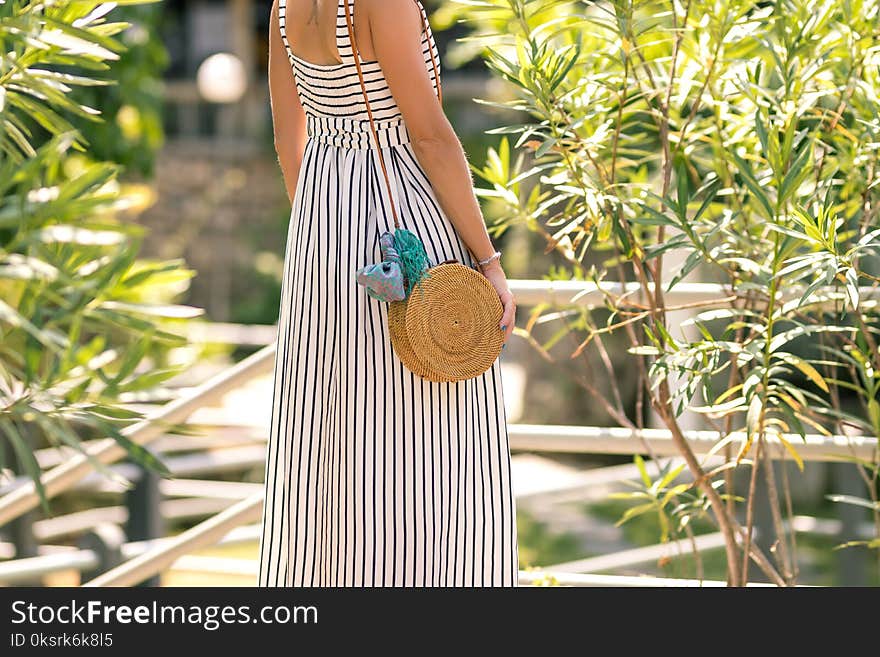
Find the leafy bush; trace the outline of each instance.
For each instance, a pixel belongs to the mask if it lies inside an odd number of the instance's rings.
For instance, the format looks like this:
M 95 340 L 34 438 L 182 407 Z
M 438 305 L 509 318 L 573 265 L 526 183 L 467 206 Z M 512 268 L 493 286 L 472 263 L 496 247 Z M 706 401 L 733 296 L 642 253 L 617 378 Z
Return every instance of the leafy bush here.
M 178 263 L 137 260 L 141 229 L 123 221 L 144 206 L 142 189 L 119 183 L 119 163 L 92 160 L 84 133 L 74 127 L 72 120 L 103 121 L 101 110 L 74 100 L 72 90 L 79 87 L 103 87 L 114 83 L 103 75 L 125 49 L 117 37 L 129 24 L 109 21 L 108 14 L 117 3 L 70 1 L 39 3 L 11 0 L 0 4 L 0 287 L 0 436 L 11 449 L 0 450 L 0 456 L 14 454 L 19 470 L 33 478 L 45 509 L 49 509 L 33 449 L 43 444 L 64 445 L 84 453 L 83 436 L 112 436 L 141 464 L 164 471 L 164 467 L 151 453 L 127 439 L 119 429 L 142 415 L 124 406 L 125 402 L 152 400 L 154 388 L 179 371 L 168 364 L 168 349 L 186 343 L 173 327 L 200 311 L 168 302 L 185 290 L 192 273 Z
M 489 184 L 483 195 L 502 208 L 496 229 L 522 224 L 546 237 L 548 252 L 566 264 L 552 274 L 593 284 L 599 302 L 561 311 L 539 305 L 517 333 L 546 353 L 535 329 L 555 323 L 578 340 L 572 359 L 594 351 L 607 368 L 600 387 L 581 377 L 585 390 L 623 426 L 641 429 L 641 415 L 632 419 L 621 405 L 613 364 L 604 354 L 603 338 L 624 331 L 641 378 L 639 407 L 650 405 L 668 429 L 699 487 L 675 484 L 675 473 L 661 472 L 634 496 L 640 504 L 629 516 L 670 508 L 669 522 L 679 523 L 707 509 L 726 539 L 729 583 L 746 583 L 750 557 L 775 583 L 793 583 L 798 575 L 791 534 L 785 527 L 781 511 L 793 512 L 770 465 L 770 451 L 780 445 L 800 464 L 795 436 L 811 433 L 880 435 L 880 363 L 877 285 L 880 273 L 878 94 L 880 84 L 875 43 L 876 2 L 803 2 L 561 2 L 546 0 L 484 0 L 459 3 L 459 14 L 468 19 L 491 71 L 506 82 L 511 99 L 489 103 L 520 111 L 521 122 L 494 130 L 504 136 L 477 173 Z M 724 467 L 706 473 L 681 431 L 684 413 L 701 413 L 719 429 L 718 452 L 730 458 Z M 755 476 L 766 477 L 778 542 L 772 561 L 751 543 Z M 699 274 L 722 285 L 719 297 L 677 306 L 667 303 L 666 294 Z M 866 499 L 841 499 L 870 508 L 880 539 L 880 503 L 877 496 L 878 458 L 858 461 L 866 486 Z M 743 526 L 734 512 L 731 470 L 748 461 L 753 464 Z M 691 310 L 689 334 L 672 325 L 669 312 Z M 643 294 L 625 293 L 615 282 L 637 280 Z M 663 262 L 673 257 L 680 263 L 671 273 Z M 746 435 L 735 451 L 734 433 Z

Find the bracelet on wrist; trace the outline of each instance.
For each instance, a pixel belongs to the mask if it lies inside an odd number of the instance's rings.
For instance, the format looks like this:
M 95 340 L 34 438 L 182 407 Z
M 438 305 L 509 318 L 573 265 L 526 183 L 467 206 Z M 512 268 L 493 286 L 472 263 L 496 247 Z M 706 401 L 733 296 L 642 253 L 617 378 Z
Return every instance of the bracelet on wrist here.
M 500 260 L 501 255 L 501 251 L 495 251 L 492 255 L 482 260 L 478 260 L 478 264 L 481 268 L 485 266 L 496 260 Z

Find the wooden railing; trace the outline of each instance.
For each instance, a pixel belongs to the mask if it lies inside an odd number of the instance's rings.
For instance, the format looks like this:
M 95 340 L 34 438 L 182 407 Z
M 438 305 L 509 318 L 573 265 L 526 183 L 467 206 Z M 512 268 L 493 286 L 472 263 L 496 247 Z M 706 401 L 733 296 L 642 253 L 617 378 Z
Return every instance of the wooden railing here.
M 85 586 L 123 586 L 137 584 L 161 572 L 183 556 L 221 540 L 235 530 L 255 521 L 260 517 L 263 503 L 262 491 L 256 491 L 172 539 L 164 539 L 132 556 L 88 582 Z M 668 432 L 660 429 L 645 429 L 637 434 L 629 429 L 615 428 L 510 424 L 509 431 L 512 450 L 589 453 L 630 454 L 652 452 L 658 456 L 677 454 Z M 123 430 L 126 438 L 144 446 L 163 435 L 170 426 L 183 422 L 196 410 L 214 404 L 228 392 L 272 371 L 275 355 L 275 346 L 269 345 L 153 412 L 144 420 Z M 639 293 L 637 284 L 606 283 L 601 288 L 592 284 L 574 281 L 512 280 L 511 286 L 521 306 L 550 302 L 560 306 L 583 305 L 601 305 L 603 294 Z M 827 461 L 876 458 L 878 445 L 875 437 L 808 435 L 804 443 L 797 439 L 799 452 L 805 460 Z M 60 568 L 63 563 L 69 568 L 87 570 L 94 566 L 95 555 L 86 550 L 18 560 L 20 569 L 11 561 L 1 564 L 0 583 L 14 580 L 23 573 L 30 575 Z M 76 455 L 44 472 L 41 479 L 47 496 L 51 498 L 70 490 L 94 471 L 85 455 Z M 0 497 L 0 528 L 37 507 L 39 500 L 33 481 L 20 481 L 14 489 Z M 706 303 L 725 297 L 730 292 L 717 285 L 681 283 L 665 296 L 668 304 L 675 305 L 699 302 Z M 105 465 L 119 461 L 128 453 L 112 438 L 93 442 L 88 448 L 89 454 Z M 706 454 L 720 437 L 714 431 L 690 431 L 686 436 L 696 454 Z M 247 336 L 249 345 L 270 340 L 274 334 L 272 327 L 246 328 L 224 325 L 221 330 Z M 599 585 L 622 581 L 595 576 L 550 573 L 560 583 L 575 585 Z M 520 581 L 528 583 L 547 574 L 522 572 Z M 680 585 L 675 582 L 653 582 L 639 578 L 639 585 Z M 863 289 L 864 299 L 879 294 L 875 289 Z M 781 446 L 770 454 L 776 458 L 783 458 L 785 451 Z

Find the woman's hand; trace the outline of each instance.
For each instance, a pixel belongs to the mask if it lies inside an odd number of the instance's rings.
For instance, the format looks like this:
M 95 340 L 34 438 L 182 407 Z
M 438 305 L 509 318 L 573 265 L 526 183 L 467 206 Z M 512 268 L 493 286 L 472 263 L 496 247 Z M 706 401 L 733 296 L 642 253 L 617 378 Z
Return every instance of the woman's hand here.
M 515 319 L 516 305 L 514 294 L 510 291 L 505 274 L 498 260 L 494 260 L 481 268 L 482 273 L 492 284 L 499 296 L 504 308 L 500 323 L 500 330 L 504 331 L 504 342 L 506 343 L 513 331 Z

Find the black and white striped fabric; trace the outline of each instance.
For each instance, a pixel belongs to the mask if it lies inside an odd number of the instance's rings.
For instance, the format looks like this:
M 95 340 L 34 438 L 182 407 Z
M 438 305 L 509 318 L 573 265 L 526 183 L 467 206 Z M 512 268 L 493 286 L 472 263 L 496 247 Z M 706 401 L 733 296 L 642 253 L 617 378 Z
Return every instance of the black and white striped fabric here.
M 355 0 L 339 0 L 336 44 L 343 62 L 337 65 L 314 65 L 293 55 L 285 33 L 286 0 L 279 0 L 280 28 L 307 116 L 308 135 L 290 219 L 283 279 L 259 560 L 259 586 L 515 586 L 518 573 L 515 514 L 500 361 L 479 377 L 456 383 L 432 383 L 408 371 L 391 348 L 387 322 L 387 304 L 370 298 L 355 280 L 356 269 L 381 260 L 378 235 L 394 228 L 388 198 L 368 124 L 341 3 L 347 1 L 354 16 Z M 472 258 L 442 209 L 412 149 L 403 120 L 377 62 L 363 62 L 370 96 L 402 226 L 419 235 L 433 264 L 453 257 L 473 265 Z M 433 75 L 428 48 L 437 49 L 430 30 L 422 37 L 427 73 Z

